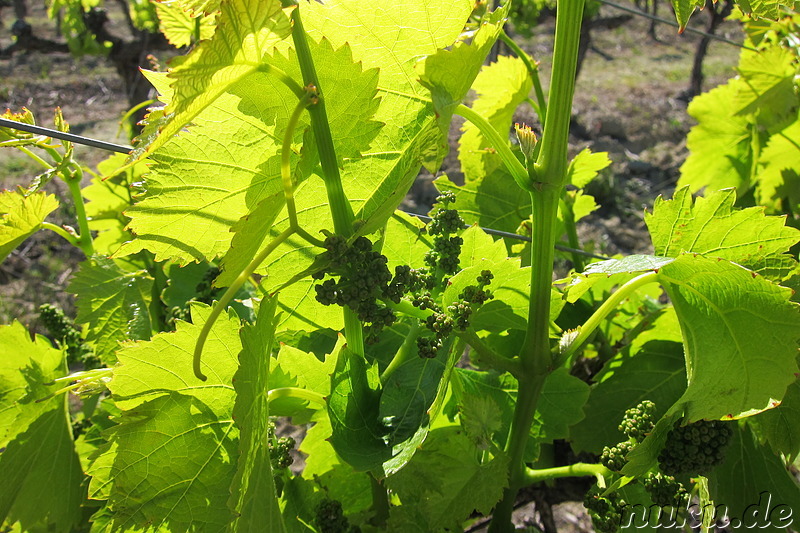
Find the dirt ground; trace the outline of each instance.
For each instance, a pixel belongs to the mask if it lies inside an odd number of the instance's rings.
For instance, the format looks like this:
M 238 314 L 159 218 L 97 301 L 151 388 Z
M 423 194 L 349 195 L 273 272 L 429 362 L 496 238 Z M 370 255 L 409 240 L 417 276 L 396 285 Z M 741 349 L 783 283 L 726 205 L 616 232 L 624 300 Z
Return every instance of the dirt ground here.
M 613 162 L 611 170 L 598 179 L 591 190 L 603 208 L 579 225 L 581 240 L 594 242 L 598 253 L 644 253 L 651 251 L 642 216 L 658 194 L 670 195 L 678 176 L 678 169 L 686 156 L 685 137 L 692 123 L 681 95 L 688 87 L 691 64 L 698 37 L 664 25 L 657 27 L 658 42 L 647 36 L 648 21 L 636 18 L 619 28 L 593 31 L 594 50 L 589 50 L 579 78 L 575 97 L 571 147 L 575 153 L 584 148 L 608 152 Z M 123 144 L 129 142 L 120 124 L 127 105 L 116 71 L 102 57 L 73 58 L 65 54 L 29 53 L 0 59 L 0 109 L 30 108 L 43 126 L 51 123 L 52 109 L 59 105 L 75 133 Z M 70 314 L 73 310 L 72 298 L 62 291 L 82 255 L 49 232 L 40 232 L 15 251 L 0 267 L 0 323 L 8 323 L 15 318 L 35 328 L 35 310 L 44 302 L 58 302 Z M 740 51 L 732 45 L 713 42 L 705 64 L 706 90 L 735 75 L 733 69 Z M 0 152 L 0 187 L 8 188 L 27 183 L 39 170 L 25 157 L 7 150 Z M 553 20 L 544 20 L 532 38 L 521 41 L 522 47 L 540 62 L 545 87 L 552 48 Z M 550 517 L 562 532 L 592 531 L 591 525 L 580 503 L 566 501 L 555 505 Z M 431 184 L 432 176 L 423 172 L 406 200 L 406 207 L 424 213 L 437 194 Z M 519 527 L 541 525 L 543 517 L 534 513 L 532 502 L 520 508 L 515 517 Z M 9 31 L 13 15 L 9 9 L 0 12 L 0 50 L 12 43 Z M 37 32 L 56 38 L 41 9 L 32 12 L 30 20 Z M 87 164 L 94 165 L 108 155 L 95 149 L 79 147 L 76 152 Z M 539 124 L 530 110 L 522 108 L 514 120 L 539 128 Z M 454 153 L 446 161 L 443 169 L 454 181 L 460 178 Z M 734 40 L 739 38 L 735 24 L 725 23 L 719 33 Z M 60 224 L 70 219 L 70 208 L 61 208 L 52 221 Z M 66 201 L 66 188 L 54 183 L 50 189 Z M 604 6 L 600 16 L 609 17 L 621 14 L 614 9 Z M 692 21 L 695 27 L 703 27 L 703 13 Z M 484 531 L 479 523 L 470 531 Z

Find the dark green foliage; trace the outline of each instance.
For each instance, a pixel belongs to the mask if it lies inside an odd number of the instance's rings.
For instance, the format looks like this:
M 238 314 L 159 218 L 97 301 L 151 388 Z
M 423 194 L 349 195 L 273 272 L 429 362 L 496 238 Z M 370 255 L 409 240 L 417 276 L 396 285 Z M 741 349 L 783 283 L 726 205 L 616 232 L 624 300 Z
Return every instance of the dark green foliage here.
M 68 365 L 81 364 L 86 371 L 103 366 L 89 345 L 83 342 L 80 330 L 64 314 L 63 310 L 51 304 L 42 304 L 39 309 L 39 318 L 51 336 L 59 345 L 66 348 Z
M 649 400 L 645 400 L 633 408 L 627 410 L 618 429 L 623 432 L 627 437 L 640 442 L 651 432 L 655 424 L 655 404 Z
M 716 421 L 700 421 L 684 426 L 675 426 L 669 433 L 664 447 L 658 456 L 658 460 L 661 471 L 668 475 L 690 474 L 695 475 L 705 475 L 724 460 L 724 455 L 732 434 L 732 429 L 726 422 Z
M 595 529 L 599 533 L 613 533 L 618 531 L 622 518 L 622 511 L 627 503 L 616 494 L 606 496 L 601 496 L 599 489 L 595 488 L 587 493 L 584 500 L 584 507 L 588 510 Z
M 628 441 L 624 441 L 612 447 L 605 446 L 601 455 L 600 462 L 607 468 L 616 472 L 620 472 L 627 462 L 625 457 L 636 445 L 635 443 Z
M 167 329 L 171 331 L 175 331 L 177 327 L 177 321 L 181 321 L 190 322 L 190 311 L 188 306 L 184 307 L 180 306 L 173 306 L 166 309 L 164 321 Z
M 200 283 L 196 286 L 195 290 L 196 294 L 194 300 L 207 304 L 211 304 L 217 297 L 220 291 L 220 289 L 213 286 L 214 280 L 218 277 L 221 271 L 217 266 L 211 266 L 205 274 Z
M 673 477 L 660 473 L 650 473 L 643 479 L 643 484 L 650 497 L 655 504 L 662 507 L 679 507 L 689 495 L 684 486 Z

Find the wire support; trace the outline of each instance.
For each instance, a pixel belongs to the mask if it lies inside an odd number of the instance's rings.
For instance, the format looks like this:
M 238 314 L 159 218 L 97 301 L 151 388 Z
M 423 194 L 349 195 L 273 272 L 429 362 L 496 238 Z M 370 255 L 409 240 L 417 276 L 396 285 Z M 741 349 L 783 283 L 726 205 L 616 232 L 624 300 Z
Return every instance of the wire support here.
M 677 22 L 644 12 L 634 8 L 623 6 L 609 0 L 599 0 L 599 2 L 610 7 L 638 16 L 645 18 L 664 24 L 680 29 L 680 26 Z M 732 40 L 713 34 L 687 26 L 684 31 L 709 38 L 721 42 L 741 48 L 749 50 L 758 51 L 753 48 Z
M 19 122 L 7 119 L 0 118 L 0 127 L 10 128 L 38 135 L 42 135 L 62 140 L 118 153 L 128 154 L 133 148 L 129 146 L 120 145 L 73 134 L 39 126 Z

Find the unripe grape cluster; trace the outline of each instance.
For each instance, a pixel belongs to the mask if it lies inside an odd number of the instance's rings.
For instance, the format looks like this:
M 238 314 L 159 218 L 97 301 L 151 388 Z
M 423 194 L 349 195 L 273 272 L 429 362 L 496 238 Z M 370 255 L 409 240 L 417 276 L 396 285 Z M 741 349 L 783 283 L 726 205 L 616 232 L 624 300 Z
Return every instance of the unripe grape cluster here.
M 62 309 L 52 304 L 42 304 L 39 309 L 39 318 L 52 338 L 56 340 L 58 344 L 66 349 L 68 364 L 82 364 L 85 370 L 93 369 L 102 366 L 101 362 L 94 354 L 90 346 L 83 342 L 80 331 L 71 320 L 66 317 Z
M 618 428 L 622 432 L 628 437 L 640 443 L 653 429 L 655 424 L 655 404 L 651 401 L 645 400 L 633 408 L 626 410 L 624 417 Z
M 616 472 L 620 472 L 626 464 L 625 456 L 654 429 L 656 408 L 654 403 L 648 400 L 644 400 L 634 407 L 626 410 L 618 429 L 626 435 L 627 439 L 611 447 L 604 447 L 600 462 L 609 469 Z
M 344 515 L 341 503 L 337 500 L 325 497 L 316 505 L 315 512 L 314 523 L 320 533 L 360 533 L 360 529 L 356 526 L 351 526 L 348 519 Z
M 599 533 L 613 533 L 619 530 L 622 520 L 622 513 L 627 503 L 615 493 L 607 496 L 602 496 L 596 488 L 586 494 L 583 504 L 588 511 L 592 521 L 595 530 Z
M 452 235 L 459 232 L 464 228 L 464 222 L 456 210 L 448 208 L 450 204 L 455 202 L 455 195 L 451 192 L 445 192 L 436 199 L 437 207 L 426 229 L 427 233 L 433 237 L 433 249 L 428 252 L 425 257 L 426 264 L 433 270 L 439 269 L 445 275 L 455 274 L 459 269 L 460 262 L 459 257 L 464 240 L 459 236 Z
M 680 507 L 688 496 L 688 493 L 682 484 L 673 477 L 659 472 L 660 473 L 650 473 L 643 479 L 643 484 L 651 499 L 657 505 L 663 507 Z
M 290 436 L 276 437 L 274 423 L 270 421 L 268 431 L 268 446 L 270 461 L 277 493 L 281 495 L 287 470 L 293 463 L 294 459 L 291 452 L 295 449 L 296 441 Z
M 677 426 L 670 430 L 664 447 L 658 457 L 660 470 L 667 475 L 678 475 L 682 474 L 703 475 L 708 473 L 716 466 L 722 463 L 725 457 L 725 451 L 730 442 L 733 432 L 729 424 L 718 420 L 708 421 L 701 420 L 684 426 Z
M 617 472 L 621 471 L 627 462 L 626 456 L 636 445 L 636 443 L 629 441 L 623 441 L 612 447 L 606 446 L 604 448 L 600 460 L 603 465 L 610 470 Z

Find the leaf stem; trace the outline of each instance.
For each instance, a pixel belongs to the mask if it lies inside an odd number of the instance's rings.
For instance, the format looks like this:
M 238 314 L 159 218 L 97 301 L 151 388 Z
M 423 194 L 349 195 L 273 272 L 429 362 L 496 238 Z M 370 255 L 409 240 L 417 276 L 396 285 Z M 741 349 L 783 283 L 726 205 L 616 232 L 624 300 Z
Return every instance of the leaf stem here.
M 307 91 L 290 76 L 280 69 L 268 63 L 262 63 L 257 69 L 261 71 L 274 76 L 288 88 L 301 100 L 306 95 Z
M 299 121 L 301 114 L 316 97 L 312 91 L 306 90 L 298 102 L 289 118 L 284 134 L 281 155 L 281 174 L 282 182 L 290 226 L 296 232 L 308 233 L 301 229 L 297 219 L 296 205 L 294 199 L 294 186 L 291 175 L 291 146 L 295 130 Z
M 566 360 L 573 356 L 576 351 L 581 347 L 595 330 L 616 307 L 626 298 L 632 293 L 644 285 L 658 281 L 658 272 L 647 272 L 630 280 L 618 288 L 587 320 L 578 330 L 578 334 L 570 341 L 568 346 L 562 350 L 561 359 Z
M 54 167 L 34 152 L 23 146 L 16 147 L 19 150 L 31 159 L 47 170 L 52 170 Z
M 415 322 L 411 327 L 410 331 L 406 335 L 404 340 L 392 360 L 380 376 L 380 380 L 381 384 L 385 384 L 393 373 L 406 362 L 417 355 L 415 348 L 414 350 L 421 326 L 420 322 Z
M 520 187 L 527 191 L 531 191 L 531 184 L 528 171 L 511 150 L 508 139 L 504 139 L 498 131 L 482 116 L 467 106 L 461 104 L 455 109 L 454 113 L 463 117 L 473 123 L 488 140 L 491 147 L 495 149 L 510 173 Z
M 531 58 L 516 42 L 507 35 L 504 30 L 499 36 L 500 40 L 508 46 L 525 65 L 531 78 L 533 86 L 535 91 L 537 104 L 535 107 L 541 123 L 545 123 L 547 111 L 547 103 L 539 76 L 539 63 Z
M 288 397 L 302 399 L 325 407 L 327 406 L 327 402 L 324 396 L 314 391 L 297 387 L 283 387 L 269 390 L 267 399 L 270 402 L 279 398 L 286 398 Z
M 79 242 L 77 236 L 71 234 L 66 230 L 62 227 L 48 222 L 42 222 L 42 229 L 47 229 L 52 231 L 57 234 L 63 238 L 68 242 L 74 246 L 79 247 Z
M 503 357 L 487 346 L 479 336 L 472 329 L 468 329 L 463 332 L 456 332 L 457 337 L 467 343 L 478 355 L 480 362 L 485 363 L 494 369 L 503 372 L 508 372 L 518 378 L 522 373 L 522 369 L 520 361 L 518 357 L 511 358 Z
M 294 233 L 293 228 L 289 227 L 267 245 L 245 268 L 236 278 L 213 308 L 198 337 L 195 347 L 193 358 L 193 370 L 196 377 L 204 382 L 208 378 L 201 372 L 201 357 L 204 345 L 207 338 L 213 325 L 219 316 L 238 291 L 250 278 L 253 273 L 276 248 L 290 236 Z

